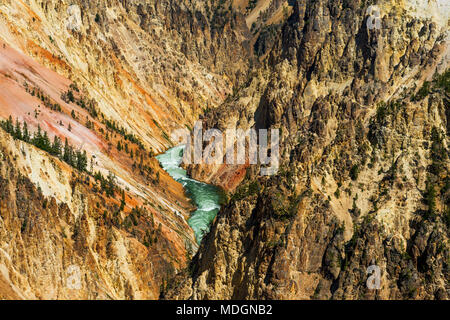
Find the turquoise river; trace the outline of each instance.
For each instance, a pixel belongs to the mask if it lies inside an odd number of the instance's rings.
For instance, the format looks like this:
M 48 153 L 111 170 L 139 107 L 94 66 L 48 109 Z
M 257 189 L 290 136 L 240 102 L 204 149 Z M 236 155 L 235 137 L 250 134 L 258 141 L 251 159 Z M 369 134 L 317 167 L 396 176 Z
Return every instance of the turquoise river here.
M 165 171 L 175 180 L 182 184 L 187 194 L 193 201 L 197 208 L 191 215 L 188 221 L 188 223 L 193 230 L 195 234 L 197 242 L 200 243 L 203 237 L 209 230 L 211 224 L 220 209 L 220 205 L 224 195 L 218 187 L 200 182 L 188 177 L 186 170 L 181 167 L 184 149 L 183 145 L 168 149 L 164 154 L 159 155 L 156 157 Z

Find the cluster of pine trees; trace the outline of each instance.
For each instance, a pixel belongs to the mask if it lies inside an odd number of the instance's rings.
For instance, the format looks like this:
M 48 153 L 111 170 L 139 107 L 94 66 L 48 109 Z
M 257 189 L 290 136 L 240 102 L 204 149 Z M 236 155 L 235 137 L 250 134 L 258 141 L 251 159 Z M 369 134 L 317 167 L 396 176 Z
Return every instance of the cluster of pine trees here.
M 61 106 L 57 103 L 52 103 L 50 97 L 43 92 L 43 91 L 38 88 L 30 88 L 27 82 L 25 82 L 24 86 L 27 92 L 33 96 L 35 96 L 42 101 L 45 106 L 50 109 L 54 111 L 62 112 L 62 110 Z
M 124 139 L 133 143 L 137 145 L 141 150 L 145 150 L 145 148 L 143 144 L 134 134 L 130 133 L 128 133 L 126 129 L 124 127 L 120 127 L 115 121 L 111 120 L 105 120 L 104 124 L 105 124 L 108 129 L 117 133 L 121 135 Z
M 74 103 L 76 104 L 87 111 L 93 118 L 97 118 L 98 117 L 100 112 L 98 111 L 96 106 L 97 102 L 93 99 L 90 100 L 85 98 L 86 97 L 81 96 L 81 92 L 75 84 L 71 84 L 68 91 L 63 93 L 61 96 L 61 98 L 64 102 L 69 103 Z M 75 97 L 74 92 L 78 93 L 79 97 L 80 98 Z
M 0 125 L 4 130 L 15 138 L 31 144 L 42 150 L 47 152 L 52 155 L 59 158 L 71 166 L 83 172 L 87 171 L 88 161 L 86 151 L 76 150 L 68 143 L 67 137 L 65 140 L 64 147 L 61 140 L 56 134 L 52 143 L 47 132 L 42 130 L 40 126 L 38 126 L 38 130 L 34 134 L 30 133 L 26 121 L 22 125 L 17 119 L 15 125 L 14 124 L 11 116 L 6 120 L 1 121 Z
M 109 175 L 105 178 L 102 174 L 101 172 L 96 172 L 93 177 L 97 180 L 95 181 L 100 181 L 101 189 L 102 191 L 106 192 L 106 195 L 112 197 L 114 196 L 115 189 L 117 188 L 116 181 L 116 177 L 113 173 L 109 172 Z

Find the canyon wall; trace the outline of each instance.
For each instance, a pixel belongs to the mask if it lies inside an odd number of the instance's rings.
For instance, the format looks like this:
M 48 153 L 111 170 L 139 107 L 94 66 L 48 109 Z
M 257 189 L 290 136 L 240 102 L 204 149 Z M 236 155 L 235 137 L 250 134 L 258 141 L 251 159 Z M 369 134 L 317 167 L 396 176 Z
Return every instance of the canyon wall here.
M 172 275 L 183 269 L 197 247 L 193 232 L 186 221 L 194 207 L 187 198 L 181 185 L 162 170 L 154 156 L 174 144 L 169 137 L 172 130 L 188 126 L 205 110 L 216 107 L 242 80 L 250 64 L 249 35 L 243 15 L 229 13 L 217 3 L 182 1 L 28 1 L 0 0 L 0 121 L 10 119 L 21 128 L 26 123 L 31 137 L 43 132 L 50 141 L 58 137 L 61 145 L 70 145 L 74 154 L 87 152 L 83 170 L 74 167 L 71 154 L 64 151 L 58 157 L 33 146 L 46 147 L 34 140 L 29 142 L 12 130 L 8 136 L 1 128 L 2 165 L 1 256 L 1 298 L 50 299 L 114 298 L 159 299 Z M 74 269 L 82 279 L 81 288 L 74 290 L 67 287 L 67 281 Z
M 440 0 L 365 1 L 303 0 L 148 1 L 128 0 L 90 1 L 0 0 L 0 255 L 0 299 L 449 299 L 449 165 L 448 148 L 449 116 L 449 4 Z M 193 208 L 181 185 L 162 170 L 154 156 L 175 144 L 169 137 L 174 129 L 190 128 L 199 117 L 206 128 L 280 129 L 280 168 L 274 176 L 260 176 L 261 166 L 238 165 L 188 166 L 188 172 L 196 179 L 222 186 L 228 199 L 199 247 L 186 221 Z M 367 288 L 368 269 L 374 266 L 381 271 L 381 286 L 378 291 Z M 26 139 L 20 130 L 25 122 L 33 136 L 45 132 L 39 139 Z M 59 138 L 63 152 L 40 142 Z M 366 22 L 374 16 L 372 4 L 381 16 L 375 25 Z M 81 159 L 85 151 L 87 163 L 73 163 L 72 154 Z
M 229 202 L 218 215 L 209 234 L 203 241 L 190 267 L 190 272 L 178 276 L 170 298 L 224 299 L 449 299 L 449 160 L 448 156 L 449 104 L 449 5 L 441 1 L 379 1 L 380 28 L 367 26 L 370 12 L 367 1 L 296 1 L 292 14 L 283 26 L 272 49 L 261 67 L 251 70 L 249 80 L 239 92 L 204 117 L 207 128 L 280 128 L 280 168 L 274 176 L 261 177 L 258 166 L 194 166 L 189 169 L 194 177 L 223 186 L 230 191 Z M 375 291 L 366 284 L 374 269 L 380 270 L 380 287 Z M 241 177 L 231 185 L 229 177 Z

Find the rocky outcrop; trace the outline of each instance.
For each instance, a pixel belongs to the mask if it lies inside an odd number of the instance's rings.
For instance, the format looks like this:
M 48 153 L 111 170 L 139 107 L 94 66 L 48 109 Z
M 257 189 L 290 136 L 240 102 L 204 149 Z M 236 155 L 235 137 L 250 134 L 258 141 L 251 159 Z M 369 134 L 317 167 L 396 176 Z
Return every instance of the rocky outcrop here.
M 191 275 L 179 275 L 179 286 L 170 293 L 171 298 L 221 299 L 449 299 L 448 270 L 449 202 L 448 179 L 448 112 L 449 106 L 448 37 L 447 16 L 428 15 L 406 2 L 387 1 L 379 4 L 382 29 L 367 28 L 367 3 L 363 1 L 295 1 L 294 9 L 263 66 L 253 70 L 246 85 L 233 97 L 205 117 L 208 128 L 281 128 L 281 165 L 277 175 L 258 178 L 259 168 L 250 167 L 240 186 L 231 188 L 230 201 L 221 211 L 191 264 Z M 221 185 L 236 167 L 191 167 L 193 176 Z M 375 269 L 380 271 L 380 287 L 376 290 L 366 283 Z
M 141 137 L 148 146 L 160 152 L 170 145 L 169 135 L 172 130 L 189 125 L 206 109 L 213 108 L 222 102 L 226 95 L 245 78 L 250 61 L 248 38 L 249 33 L 242 15 L 222 3 L 179 1 L 118 1 L 94 3 L 87 1 L 63 1 L 53 2 L 35 0 L 27 2 L 3 1 L 0 8 L 0 22 L 3 32 L 2 37 L 6 44 L 33 57 L 41 64 L 50 68 L 74 82 L 83 90 L 90 99 L 94 99 L 105 116 L 120 123 L 126 128 Z
M 158 299 L 166 287 L 170 276 L 186 266 L 185 246 L 172 233 L 165 218 L 150 208 L 137 206 L 132 210 L 119 210 L 114 197 L 105 196 L 102 192 L 96 191 L 97 185 L 90 177 L 70 169 L 59 161 L 48 157 L 45 153 L 7 136 L 2 129 L 0 136 L 0 299 Z M 40 175 L 56 180 L 52 183 L 41 178 L 36 185 L 26 176 L 34 171 L 30 167 L 23 169 L 23 158 L 28 156 L 41 163 Z M 45 196 L 48 182 L 52 187 L 70 191 L 65 202 L 60 201 L 58 196 Z M 53 172 L 49 168 L 53 168 L 58 175 L 51 177 Z
M 46 1 L 6 1 L 0 1 L 0 121 L 10 117 L 27 125 L 32 135 L 40 128 L 53 138 L 65 139 L 79 151 L 85 151 L 89 164 L 86 171 L 80 172 L 67 166 L 59 158 L 37 150 L 27 143 L 15 141 L 1 130 L 0 143 L 7 154 L 14 153 L 14 177 L 21 175 L 30 188 L 40 188 L 24 195 L 34 205 L 31 220 L 41 214 L 50 218 L 41 231 L 32 229 L 32 234 L 45 242 L 41 251 L 23 249 L 21 262 L 16 248 L 37 245 L 32 239 L 17 237 L 11 241 L 6 240 L 8 231 L 17 232 L 17 216 L 22 217 L 21 208 L 13 207 L 24 186 L 13 179 L 6 186 L 3 232 L 0 247 L 6 254 L 1 264 L 6 298 L 118 298 L 155 299 L 166 290 L 171 274 L 185 267 L 186 259 L 198 247 L 186 220 L 193 207 L 188 201 L 181 185 L 172 180 L 159 166 L 154 155 L 172 145 L 169 135 L 172 130 L 190 125 L 204 110 L 220 104 L 228 93 L 242 81 L 250 64 L 249 33 L 242 15 L 220 3 L 181 1 Z M 67 268 L 76 264 L 83 275 L 88 274 L 80 291 L 66 290 L 65 279 Z M 80 223 L 83 236 L 78 247 L 60 237 L 62 225 L 72 234 Z M 103 176 L 115 176 L 116 191 L 105 196 Z M 57 275 L 47 291 L 42 284 L 53 272 Z M 51 211 L 39 208 L 43 201 L 58 203 Z M 59 206 L 67 206 L 64 219 L 59 219 Z M 44 267 L 28 266 L 29 261 L 34 261 Z M 4 158 L 0 163 L 8 167 L 10 160 Z M 111 253 L 105 256 L 102 247 L 108 247 Z M 57 254 L 60 250 L 68 252 L 68 257 Z M 20 284 L 15 275 L 18 271 L 21 275 Z M 40 232 L 52 238 L 43 239 Z M 52 271 L 46 269 L 48 265 L 54 265 Z M 88 288 L 90 282 L 97 284 Z

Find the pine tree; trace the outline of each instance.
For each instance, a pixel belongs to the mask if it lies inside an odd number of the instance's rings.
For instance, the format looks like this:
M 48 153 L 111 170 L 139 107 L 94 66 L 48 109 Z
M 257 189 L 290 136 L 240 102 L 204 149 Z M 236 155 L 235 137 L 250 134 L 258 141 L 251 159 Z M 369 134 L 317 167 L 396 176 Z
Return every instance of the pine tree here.
M 42 145 L 41 149 L 45 151 L 50 153 L 51 151 L 51 144 L 50 140 L 46 131 L 44 131 L 44 133 L 42 137 Z
M 22 138 L 23 136 L 23 141 L 28 142 L 26 143 L 30 142 L 30 134 L 28 128 L 28 126 L 26 122 L 24 122 L 23 127 L 23 131 Z
M 74 98 L 73 92 L 70 90 L 69 89 L 67 96 L 69 101 L 73 103 L 75 99 Z
M 115 175 L 111 172 L 110 171 L 107 178 L 106 187 L 106 193 L 108 196 L 112 196 L 114 195 L 114 191 L 116 186 L 116 179 Z
M 70 146 L 69 146 L 67 138 L 65 139 L 64 152 L 63 157 L 63 161 L 69 164 L 70 164 L 71 158 L 71 153 Z
M 14 129 L 13 128 L 13 123 L 12 116 L 9 116 L 8 121 L 7 119 L 5 129 L 9 134 L 13 134 Z
M 122 194 L 121 205 L 119 210 L 122 211 L 124 210 L 126 204 L 125 197 L 125 193 L 123 189 L 121 191 Z
M 76 168 L 81 171 L 86 171 L 87 165 L 87 155 L 85 150 L 83 153 L 81 151 L 77 151 L 76 154 Z
M 37 147 L 41 149 L 42 149 L 43 142 L 42 138 L 42 134 L 40 125 L 38 125 L 38 129 L 36 133 L 34 135 L 32 140 L 32 144 Z
M 61 153 L 61 139 L 57 136 L 55 134 L 53 144 L 51 148 L 51 154 L 55 156 L 60 157 Z
M 14 134 L 15 138 L 20 139 L 18 140 L 22 140 L 22 134 L 21 125 L 18 119 L 16 119 L 16 125 Z
M 75 167 L 76 163 L 76 155 L 74 151 L 73 152 L 73 147 L 69 145 L 68 152 L 68 160 L 69 158 L 68 164 L 73 167 Z

